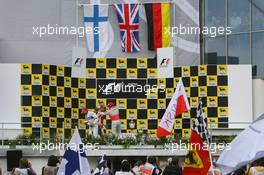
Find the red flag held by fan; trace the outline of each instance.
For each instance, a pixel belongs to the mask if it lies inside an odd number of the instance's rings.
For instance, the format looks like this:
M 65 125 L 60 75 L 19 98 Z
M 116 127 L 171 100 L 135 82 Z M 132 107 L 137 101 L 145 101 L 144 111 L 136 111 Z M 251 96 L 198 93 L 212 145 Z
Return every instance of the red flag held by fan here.
M 157 133 L 157 137 L 162 138 L 167 136 L 171 134 L 175 120 L 175 117 L 179 116 L 183 113 L 188 111 L 190 108 L 190 106 L 187 97 L 182 80 L 180 80 L 178 84 L 175 92 L 163 116 L 158 128 Z

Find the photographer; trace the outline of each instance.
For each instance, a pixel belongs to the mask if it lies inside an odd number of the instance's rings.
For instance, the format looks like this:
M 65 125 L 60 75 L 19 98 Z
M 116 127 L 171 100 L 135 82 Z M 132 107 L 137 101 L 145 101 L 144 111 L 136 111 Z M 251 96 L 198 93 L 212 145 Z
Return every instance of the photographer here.
M 36 175 L 36 173 L 33 169 L 31 164 L 27 159 L 23 158 L 22 157 L 19 161 L 19 166 L 18 168 L 14 168 L 11 174 L 12 175 Z

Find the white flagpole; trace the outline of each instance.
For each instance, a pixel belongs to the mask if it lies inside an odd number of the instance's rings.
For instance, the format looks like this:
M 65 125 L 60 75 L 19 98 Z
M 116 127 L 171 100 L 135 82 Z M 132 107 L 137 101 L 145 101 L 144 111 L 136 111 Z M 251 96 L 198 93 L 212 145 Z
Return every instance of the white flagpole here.
M 79 0 L 76 0 L 76 28 L 80 27 L 79 26 Z M 79 45 L 79 40 L 78 31 L 76 34 L 76 47 L 80 46 Z
M 208 144 L 210 144 L 208 136 L 209 135 L 209 131 L 207 135 L 206 133 L 206 140 L 209 147 L 209 151 L 208 149 L 211 166 L 210 169 L 212 169 L 212 174 L 215 175 L 214 170 L 213 162 L 212 155 L 210 149 L 210 145 Z M 201 101 L 199 103 L 201 104 L 202 112 L 204 127 L 205 130 L 205 124 L 204 120 L 205 118 L 202 104 L 201 97 L 199 101 Z

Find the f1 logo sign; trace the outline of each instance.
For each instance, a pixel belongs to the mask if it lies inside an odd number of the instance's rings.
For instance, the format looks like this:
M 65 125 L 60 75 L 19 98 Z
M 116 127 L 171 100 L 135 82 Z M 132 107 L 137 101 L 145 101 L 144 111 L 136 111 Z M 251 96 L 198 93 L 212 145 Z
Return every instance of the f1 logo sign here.
M 84 62 L 84 58 L 77 58 L 74 63 L 74 66 L 79 67 L 81 67 L 82 66 Z
M 162 67 L 168 67 L 171 61 L 171 58 L 163 58 L 159 66 Z

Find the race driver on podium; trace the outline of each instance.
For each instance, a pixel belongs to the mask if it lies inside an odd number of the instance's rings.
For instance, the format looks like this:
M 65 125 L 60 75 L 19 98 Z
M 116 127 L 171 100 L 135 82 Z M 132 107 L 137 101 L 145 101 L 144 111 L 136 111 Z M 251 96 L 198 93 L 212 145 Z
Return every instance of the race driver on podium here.
M 119 108 L 116 106 L 115 106 L 113 102 L 109 102 L 107 105 L 107 110 L 105 112 L 101 112 L 100 115 L 109 115 L 110 121 L 111 119 L 111 124 L 112 134 L 118 137 L 122 136 L 121 135 L 121 125 L 119 112 Z

